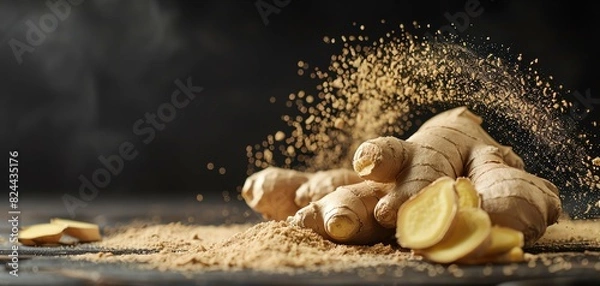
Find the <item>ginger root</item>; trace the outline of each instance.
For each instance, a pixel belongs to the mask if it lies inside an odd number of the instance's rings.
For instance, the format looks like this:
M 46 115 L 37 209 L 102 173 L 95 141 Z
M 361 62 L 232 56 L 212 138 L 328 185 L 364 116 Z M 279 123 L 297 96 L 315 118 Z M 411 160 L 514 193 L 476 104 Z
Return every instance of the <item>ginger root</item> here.
M 306 206 L 311 202 L 319 200 L 327 194 L 332 192 L 339 186 L 354 184 L 363 181 L 356 173 L 351 170 L 345 169 L 335 169 L 313 173 L 303 172 L 275 167 L 269 167 L 253 174 L 247 178 L 242 189 L 241 195 L 249 206 L 255 211 L 262 214 L 265 219 L 274 220 L 284 220 L 293 215 L 302 207 Z
M 241 195 L 249 206 L 254 210 L 262 214 L 265 219 L 282 220 L 286 219 L 289 215 L 293 214 L 300 209 L 294 202 L 296 191 L 299 187 L 309 179 L 309 175 L 300 171 L 288 170 L 274 167 L 270 167 L 253 174 L 247 178 L 243 187 Z
M 360 183 L 338 187 L 335 191 L 331 192 L 321 199 L 311 203 L 297 212 L 294 216 L 288 218 L 288 222 L 298 226 L 310 228 L 324 237 L 335 242 L 349 244 L 371 244 L 393 239 L 394 230 L 385 228 L 378 224 L 373 215 L 374 208 L 378 201 L 386 192 L 385 185 L 368 182 Z
M 405 140 L 393 137 L 381 137 L 364 142 L 356 150 L 352 164 L 357 176 L 346 175 L 333 179 L 337 171 L 320 175 L 284 170 L 290 174 L 270 167 L 249 177 L 242 191 L 242 195 L 250 207 L 263 214 L 265 218 L 282 220 L 296 213 L 291 222 L 311 228 L 325 237 L 349 244 L 361 244 L 367 242 L 376 242 L 384 236 L 378 230 L 399 228 L 398 222 L 409 223 L 398 219 L 399 208 L 410 198 L 441 177 L 448 177 L 453 180 L 462 177 L 468 177 L 475 187 L 464 184 L 460 180 L 454 183 L 459 195 L 458 206 L 480 207 L 488 214 L 492 225 L 504 226 L 523 233 L 525 245 L 531 245 L 544 233 L 548 225 L 555 224 L 562 209 L 556 186 L 550 182 L 525 171 L 523 161 L 512 149 L 497 142 L 481 127 L 482 119 L 464 107 L 458 107 L 438 114 L 424 123 L 417 132 Z M 432 231 L 429 244 L 439 238 Z M 351 184 L 352 187 L 334 188 Z M 333 177 L 326 181 L 326 175 Z M 431 207 L 430 212 L 438 211 Z M 338 229 L 342 235 L 336 235 Z M 377 199 L 373 206 L 373 198 Z
M 481 197 L 482 208 L 488 213 L 494 224 L 509 227 L 523 232 L 526 245 L 533 244 L 545 231 L 547 226 L 555 223 L 561 211 L 561 204 L 556 187 L 550 182 L 525 171 L 522 159 L 512 151 L 511 147 L 499 144 L 481 128 L 482 119 L 464 107 L 459 107 L 441 113 L 426 121 L 415 134 L 404 140 L 393 137 L 382 137 L 366 141 L 357 148 L 353 161 L 353 168 L 363 179 L 376 182 L 395 184 L 394 188 L 380 200 L 375 208 L 375 217 L 381 225 L 391 228 L 396 227 L 398 209 L 410 197 L 437 179 L 446 176 L 453 178 L 464 176 L 470 178 Z
M 326 195 L 334 191 L 338 187 L 358 183 L 363 181 L 353 170 L 347 169 L 331 169 L 333 170 L 320 171 L 310 174 L 310 179 L 298 188 L 294 201 L 298 207 L 305 207 L 311 202 L 319 200 Z

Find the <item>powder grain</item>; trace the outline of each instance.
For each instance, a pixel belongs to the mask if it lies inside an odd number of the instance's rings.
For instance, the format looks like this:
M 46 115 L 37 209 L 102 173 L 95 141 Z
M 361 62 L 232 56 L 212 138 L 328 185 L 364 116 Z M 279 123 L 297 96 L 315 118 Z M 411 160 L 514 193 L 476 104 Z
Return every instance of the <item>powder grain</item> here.
M 97 262 L 112 262 L 135 263 L 144 268 L 155 269 L 163 271 L 178 271 L 187 272 L 252 270 L 279 273 L 296 273 L 305 271 L 334 272 L 346 271 L 362 267 L 399 265 L 411 259 L 413 255 L 390 245 L 378 244 L 371 246 L 359 246 L 339 245 L 324 239 L 309 229 L 292 226 L 285 222 L 268 221 L 251 226 L 247 225 L 213 226 L 188 226 L 177 223 L 151 226 L 130 226 L 128 230 L 121 230 L 109 236 L 103 241 L 95 245 L 108 249 L 117 250 L 138 248 L 159 251 L 154 253 L 114 255 L 108 251 L 77 256 L 72 259 L 86 260 Z

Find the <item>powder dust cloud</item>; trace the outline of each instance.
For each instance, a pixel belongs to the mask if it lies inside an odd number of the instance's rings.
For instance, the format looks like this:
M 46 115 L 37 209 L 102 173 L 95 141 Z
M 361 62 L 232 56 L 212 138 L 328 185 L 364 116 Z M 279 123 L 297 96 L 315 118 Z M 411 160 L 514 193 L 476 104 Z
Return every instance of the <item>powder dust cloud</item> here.
M 379 37 L 368 36 L 368 27 L 355 23 L 356 33 L 337 37 L 323 36 L 324 44 L 337 46 L 341 52 L 331 56 L 330 65 L 325 69 L 318 67 L 310 69 L 307 61 L 298 61 L 298 75 L 310 77 L 318 83 L 313 91 L 302 90 L 289 94 L 284 104 L 290 111 L 281 117 L 289 125 L 289 130 L 276 130 L 261 143 L 247 146 L 248 175 L 267 166 L 275 166 L 310 171 L 339 167 L 350 167 L 354 151 L 363 141 L 380 136 L 395 136 L 406 139 L 428 118 L 439 111 L 462 105 L 466 106 L 484 119 L 483 127 L 500 143 L 511 146 L 525 161 L 527 171 L 550 180 L 560 188 L 563 207 L 571 218 L 589 218 L 600 216 L 600 168 L 592 162 L 597 159 L 597 122 L 592 120 L 590 128 L 582 125 L 578 114 L 585 114 L 570 97 L 571 92 L 550 75 L 545 75 L 536 70 L 537 58 L 527 63 L 521 54 L 512 55 L 509 50 L 488 40 L 464 40 L 455 35 L 434 34 L 427 28 L 415 22 L 410 25 L 400 25 Z M 270 103 L 279 104 L 273 98 Z

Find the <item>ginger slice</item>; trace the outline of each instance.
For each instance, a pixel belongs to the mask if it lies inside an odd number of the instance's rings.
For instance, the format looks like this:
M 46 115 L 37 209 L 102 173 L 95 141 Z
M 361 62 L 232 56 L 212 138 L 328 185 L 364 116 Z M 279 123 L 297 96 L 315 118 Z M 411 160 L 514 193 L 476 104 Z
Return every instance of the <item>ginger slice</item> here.
M 510 250 L 506 252 L 499 255 L 495 256 L 495 259 L 490 262 L 499 263 L 504 263 L 523 262 L 525 259 L 525 254 L 522 248 L 520 247 L 515 247 Z
M 50 220 L 51 224 L 65 226 L 64 233 L 76 238 L 81 242 L 87 242 L 100 241 L 102 238 L 100 232 L 99 226 L 95 224 L 71 220 L 56 218 Z
M 524 236 L 522 232 L 515 230 L 511 228 L 499 226 L 493 226 L 491 232 L 491 244 L 485 252 L 484 256 L 490 256 L 499 254 L 504 253 L 510 250 L 515 247 L 523 247 L 524 243 Z
M 452 228 L 440 242 L 429 248 L 419 251 L 420 254 L 430 261 L 441 263 L 450 263 L 471 255 L 478 256 L 487 249 L 491 242 L 490 236 L 492 229 L 491 221 L 486 212 L 478 208 L 464 208 L 459 210 L 455 218 L 455 223 Z
M 479 208 L 481 205 L 481 198 L 479 194 L 474 187 L 470 179 L 464 177 L 460 177 L 456 179 L 455 186 L 458 196 L 458 200 L 459 208 L 472 207 Z
M 520 247 L 514 247 L 509 250 L 503 253 L 498 254 L 494 255 L 486 255 L 479 257 L 471 258 L 467 258 L 459 260 L 460 263 L 467 264 L 474 264 L 497 263 L 510 263 L 523 262 L 525 259 L 525 255 L 523 249 Z
M 413 196 L 402 205 L 398 211 L 396 235 L 398 242 L 402 247 L 414 249 L 422 249 L 430 247 L 441 241 L 449 230 L 455 218 L 458 208 L 458 200 L 454 185 L 454 179 L 447 177 L 442 177 L 432 183 Z
M 517 249 L 521 249 L 521 253 L 523 252 L 521 248 L 524 244 L 524 236 L 522 232 L 510 228 L 494 225 L 491 230 L 490 237 L 491 241 L 489 246 L 478 256 L 466 256 L 458 262 L 470 264 L 477 264 L 491 262 L 517 262 L 522 260 L 523 255 L 519 255 Z
M 32 225 L 28 227 L 23 229 L 19 234 L 18 240 L 24 245 L 30 246 L 46 244 L 58 244 L 63 232 L 67 227 L 63 225 L 52 224 L 48 223 Z

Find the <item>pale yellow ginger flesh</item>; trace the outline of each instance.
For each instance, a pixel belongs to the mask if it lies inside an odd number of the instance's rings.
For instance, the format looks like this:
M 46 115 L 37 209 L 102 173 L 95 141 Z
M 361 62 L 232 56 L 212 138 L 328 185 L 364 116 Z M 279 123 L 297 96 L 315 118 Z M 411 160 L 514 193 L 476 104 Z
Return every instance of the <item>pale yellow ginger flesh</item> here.
M 478 256 L 485 251 L 491 242 L 490 235 L 492 226 L 489 216 L 482 209 L 469 207 L 459 210 L 454 219 L 454 225 L 440 242 L 426 249 L 419 250 L 419 253 L 429 260 L 440 263 L 450 263 L 469 256 Z
M 66 226 L 62 225 L 53 224 L 47 223 L 42 224 L 37 224 L 27 227 L 20 231 L 18 241 L 24 245 L 31 246 L 37 245 L 52 244 L 58 244 L 61 237 Z
M 402 205 L 398 213 L 399 218 L 396 235 L 399 244 L 406 247 L 406 241 L 407 237 L 415 241 L 409 241 L 410 248 L 430 261 L 440 263 L 465 263 L 469 264 L 493 262 L 514 262 L 521 261 L 523 257 L 521 248 L 524 244 L 524 237 L 521 232 L 507 227 L 493 226 L 489 215 L 479 206 L 477 192 L 469 179 L 461 178 L 454 180 L 449 177 L 442 177 L 434 182 L 412 197 Z M 451 215 L 443 222 L 452 225 L 448 228 L 440 228 L 445 231 L 441 233 L 442 239 L 430 245 L 431 238 L 426 235 L 432 232 L 439 232 L 439 226 L 431 220 L 423 220 L 424 213 L 441 221 L 443 212 L 439 209 L 440 197 L 447 193 L 454 194 L 455 200 L 443 200 L 458 210 L 455 215 Z M 420 242 L 428 242 L 428 247 L 414 247 Z M 430 215 L 432 208 L 435 215 Z
M 452 225 L 458 210 L 458 197 L 454 187 L 454 180 L 449 177 L 444 177 L 437 180 L 430 185 L 426 187 L 416 196 L 414 196 L 402 205 L 398 212 L 398 219 L 396 233 L 396 237 L 399 243 L 402 247 L 414 249 L 422 249 L 430 247 L 441 241 Z
M 521 247 L 514 247 L 509 250 L 503 253 L 497 255 L 476 257 L 468 258 L 457 261 L 462 264 L 486 264 L 490 263 L 501 264 L 514 263 L 523 262 L 525 259 L 525 253 Z
M 475 255 L 461 259 L 457 262 L 468 264 L 497 263 L 519 262 L 524 259 L 524 253 L 522 249 L 524 242 L 524 238 L 521 232 L 506 227 L 494 226 L 493 225 L 490 236 L 491 241 L 489 246 L 479 255 Z
M 100 233 L 100 229 L 98 225 L 85 222 L 64 219 L 58 218 L 54 218 L 49 223 L 59 225 L 67 227 L 62 231 L 66 234 L 78 239 L 79 242 L 89 242 L 100 241 L 102 238 Z
M 85 222 L 56 218 L 52 218 L 49 223 L 37 224 L 26 227 L 19 233 L 19 242 L 25 245 L 31 246 L 38 245 L 51 245 L 62 244 L 63 235 L 68 235 L 78 240 L 76 242 L 92 242 L 99 241 L 103 238 L 100 233 L 100 229 L 98 225 Z
M 479 194 L 475 189 L 473 185 L 469 179 L 464 177 L 456 178 L 455 187 L 455 191 L 457 192 L 459 199 L 458 203 L 460 208 L 469 207 L 474 207 L 479 208 L 481 205 L 481 198 Z
M 500 254 L 505 253 L 516 247 L 524 247 L 524 238 L 522 233 L 510 228 L 497 226 L 493 226 L 491 236 L 491 244 L 486 250 L 483 256 L 492 256 Z

